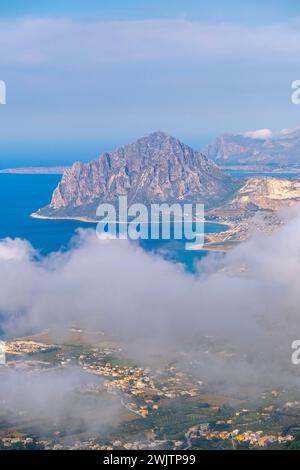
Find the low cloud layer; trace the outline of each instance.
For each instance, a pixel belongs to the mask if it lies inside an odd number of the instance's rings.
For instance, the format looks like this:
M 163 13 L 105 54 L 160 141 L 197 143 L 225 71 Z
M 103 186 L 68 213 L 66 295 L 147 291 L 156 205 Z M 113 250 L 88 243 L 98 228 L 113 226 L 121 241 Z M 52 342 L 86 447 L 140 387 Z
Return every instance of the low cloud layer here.
M 139 359 L 155 355 L 168 356 L 185 349 L 196 350 L 203 337 L 212 337 L 214 344 L 221 348 L 230 348 L 240 369 L 256 375 L 258 381 L 269 376 L 278 377 L 278 370 L 282 371 L 282 378 L 290 373 L 291 343 L 300 335 L 298 306 L 300 301 L 299 279 L 300 238 L 300 215 L 293 210 L 290 214 L 291 219 L 287 225 L 270 236 L 255 236 L 225 256 L 208 256 L 199 266 L 199 274 L 195 276 L 186 272 L 180 264 L 169 263 L 157 255 L 147 253 L 137 246 L 126 241 L 115 240 L 99 241 L 93 231 L 80 231 L 74 240 L 72 249 L 66 253 L 58 253 L 40 260 L 26 241 L 3 239 L 0 245 L 0 311 L 4 319 L 2 324 L 5 334 L 14 336 L 49 328 L 56 334 L 60 335 L 75 321 L 87 330 L 104 330 L 130 345 L 130 354 Z M 237 373 L 234 380 L 240 380 Z
M 89 395 L 79 392 L 88 384 L 94 384 L 101 386 L 101 378 L 87 374 L 75 367 L 66 369 L 57 369 L 36 373 L 29 372 L 21 369 L 14 370 L 6 369 L 1 369 L 0 405 L 2 410 L 6 409 L 11 412 L 13 421 L 21 415 L 23 420 L 28 419 L 34 431 L 38 433 L 42 432 L 46 434 L 49 429 L 63 434 L 66 428 L 69 434 L 79 432 L 104 432 L 118 416 L 121 406 L 117 400 Z

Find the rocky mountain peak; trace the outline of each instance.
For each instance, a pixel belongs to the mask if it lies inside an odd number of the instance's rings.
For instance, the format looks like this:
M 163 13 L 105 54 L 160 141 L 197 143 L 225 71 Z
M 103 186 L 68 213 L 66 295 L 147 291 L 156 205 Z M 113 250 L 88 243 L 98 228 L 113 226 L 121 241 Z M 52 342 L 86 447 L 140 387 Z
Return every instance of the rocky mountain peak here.
M 136 202 L 145 204 L 166 202 L 171 203 L 178 201 L 185 202 L 203 203 L 208 207 L 214 207 L 231 197 L 239 185 L 235 179 L 221 171 L 216 165 L 202 154 L 175 138 L 160 131 L 156 131 L 130 144 L 125 145 L 111 152 L 107 152 L 101 155 L 95 160 L 85 164 L 77 162 L 65 172 L 61 181 L 53 194 L 52 200 L 49 206 L 41 210 L 45 215 L 95 217 L 96 207 L 102 202 L 116 202 L 119 196 L 126 195 L 130 204 Z

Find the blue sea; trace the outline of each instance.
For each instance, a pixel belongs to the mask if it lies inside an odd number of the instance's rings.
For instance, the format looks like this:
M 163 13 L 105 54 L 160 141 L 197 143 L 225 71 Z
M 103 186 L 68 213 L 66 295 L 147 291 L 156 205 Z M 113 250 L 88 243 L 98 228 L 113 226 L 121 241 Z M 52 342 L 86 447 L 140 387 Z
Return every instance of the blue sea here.
M 69 220 L 55 220 L 37 219 L 30 217 L 31 213 L 48 204 L 50 200 L 54 189 L 60 180 L 61 175 L 0 174 L 0 238 L 9 237 L 27 239 L 37 251 L 43 256 L 55 251 L 68 249 L 71 240 L 78 228 L 88 229 L 95 228 L 95 224 Z M 188 270 L 193 270 L 196 261 L 206 255 L 204 251 L 185 251 L 185 240 L 142 240 L 141 245 L 147 251 L 159 252 L 166 258 L 172 261 L 182 262 Z M 216 232 L 224 230 L 225 226 L 221 226 L 214 224 L 205 224 L 205 231 Z
M 27 239 L 32 245 L 44 255 L 60 249 L 66 249 L 71 239 L 75 232 L 76 228 L 81 227 L 87 228 L 87 226 L 93 227 L 93 224 L 87 224 L 74 221 L 62 221 L 35 219 L 29 216 L 31 213 L 48 204 L 51 199 L 52 192 L 61 179 L 61 175 L 44 175 L 0 174 L 0 238 L 6 237 Z

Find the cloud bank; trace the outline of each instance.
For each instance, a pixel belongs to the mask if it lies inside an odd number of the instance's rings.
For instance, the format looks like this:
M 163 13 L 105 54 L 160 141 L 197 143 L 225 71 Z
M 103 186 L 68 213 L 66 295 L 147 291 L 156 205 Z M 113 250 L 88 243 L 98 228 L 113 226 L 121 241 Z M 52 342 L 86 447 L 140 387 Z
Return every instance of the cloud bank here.
M 266 377 L 265 371 L 260 378 L 263 363 L 268 371 L 269 375 L 278 378 L 278 370 L 283 370 L 283 376 L 290 373 L 291 344 L 298 334 L 300 292 L 299 287 L 300 215 L 293 210 L 290 214 L 291 219 L 287 225 L 271 236 L 256 236 L 223 257 L 208 257 L 199 265 L 199 275 L 195 276 L 187 273 L 180 264 L 169 263 L 157 255 L 147 253 L 137 246 L 123 240 L 98 240 L 94 232 L 89 230 L 79 231 L 72 249 L 66 253 L 57 253 L 47 258 L 38 259 L 28 243 L 20 240 L 2 240 L 0 246 L 0 311 L 3 318 L 2 327 L 6 334 L 15 336 L 48 328 L 55 334 L 62 334 L 74 320 L 87 330 L 99 329 L 115 336 L 129 345 L 129 353 L 138 359 L 147 358 L 158 354 L 163 359 L 188 348 L 197 350 L 202 338 L 211 336 L 215 344 L 234 351 L 235 360 L 244 365 L 244 370 L 255 372 L 258 381 Z
M 54 339 L 61 340 L 73 321 L 88 331 L 104 331 L 125 344 L 126 354 L 142 365 L 153 364 L 160 367 L 177 357 L 182 363 L 192 365 L 198 380 L 203 380 L 218 391 L 234 392 L 251 387 L 259 390 L 267 387 L 294 386 L 299 387 L 298 368 L 291 363 L 291 343 L 300 337 L 299 318 L 300 288 L 300 218 L 299 207 L 287 211 L 288 224 L 270 236 L 257 235 L 226 255 L 210 255 L 200 263 L 197 276 L 187 273 L 181 265 L 168 262 L 158 255 L 146 253 L 140 247 L 125 240 L 99 240 L 93 230 L 79 230 L 70 251 L 40 258 L 27 241 L 6 239 L 0 241 L 0 305 L 1 327 L 5 335 L 15 337 L 49 328 Z M 3 404 L 16 410 L 26 410 L 41 423 L 45 420 L 53 426 L 64 426 L 98 432 L 114 421 L 120 410 L 115 403 L 97 403 L 97 417 L 91 409 L 90 401 L 85 402 L 74 395 L 74 387 L 92 381 L 92 376 L 74 368 L 70 370 L 56 370 L 33 375 L 21 370 L 2 370 L 0 399 Z

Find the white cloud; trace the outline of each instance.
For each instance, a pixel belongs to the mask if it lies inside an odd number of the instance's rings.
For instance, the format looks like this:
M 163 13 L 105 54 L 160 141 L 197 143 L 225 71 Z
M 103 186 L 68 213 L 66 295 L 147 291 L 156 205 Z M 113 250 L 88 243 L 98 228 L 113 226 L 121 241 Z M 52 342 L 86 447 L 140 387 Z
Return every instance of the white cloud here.
M 260 129 L 258 130 L 245 132 L 244 135 L 246 137 L 250 137 L 248 138 L 263 140 L 272 138 L 273 133 L 272 132 L 270 129 Z
M 0 264 L 2 261 L 15 260 L 23 260 L 33 255 L 34 251 L 31 246 L 28 242 L 24 240 L 18 239 L 13 240 L 9 238 L 3 240 L 0 244 Z
M 280 136 L 287 136 L 291 135 L 295 133 L 298 133 L 300 131 L 300 127 L 296 127 L 294 128 L 290 128 L 292 129 L 286 128 L 287 129 L 282 129 L 279 133 Z

